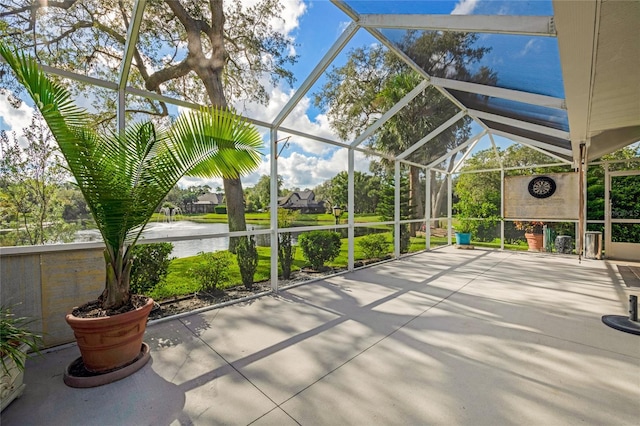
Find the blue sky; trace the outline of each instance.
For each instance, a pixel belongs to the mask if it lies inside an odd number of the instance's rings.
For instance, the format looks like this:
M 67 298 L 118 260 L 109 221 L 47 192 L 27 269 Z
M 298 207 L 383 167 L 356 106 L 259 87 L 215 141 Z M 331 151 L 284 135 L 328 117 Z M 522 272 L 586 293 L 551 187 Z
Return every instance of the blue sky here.
M 546 94 L 563 97 L 562 81 L 549 76 L 559 75 L 559 68 L 553 68 L 558 59 L 554 38 L 484 35 L 479 38 L 481 43 L 495 47 L 493 51 L 485 57 L 483 63 L 497 70 L 502 84 L 514 88 L 537 87 Z M 296 77 L 295 89 L 303 82 L 351 20 L 328 0 L 283 0 L 285 21 L 274 23 L 294 39 L 300 59 L 292 68 Z M 364 13 L 418 13 L 447 14 L 451 13 L 482 14 L 548 15 L 553 13 L 550 1 L 504 1 L 482 0 L 438 1 L 353 1 L 349 2 L 356 11 Z M 313 187 L 347 168 L 347 150 L 292 136 L 290 145 L 283 150 L 278 162 L 279 173 L 284 177 L 285 187 Z M 334 138 L 326 116 L 312 104 L 311 95 L 325 82 L 322 77 L 283 125 L 329 138 Z M 270 122 L 292 95 L 294 89 L 281 85 L 270 88 L 271 102 L 267 107 L 256 105 L 249 106 L 247 115 Z M 29 124 L 30 114 L 28 106 L 24 104 L 21 110 L 13 110 L 0 95 L 0 129 L 18 130 Z M 378 43 L 373 37 L 361 29 L 330 67 L 343 64 L 347 53 L 351 48 Z M 246 187 L 256 183 L 261 174 L 270 174 L 268 151 L 258 172 L 243 179 Z M 370 161 L 361 155 L 356 155 L 356 168 L 365 172 Z M 212 180 L 205 182 L 213 187 L 221 186 L 221 181 Z M 181 184 L 186 185 L 203 182 L 186 179 Z M 478 147 L 487 148 L 488 142 L 483 140 Z M 256 0 L 243 0 L 249 3 Z

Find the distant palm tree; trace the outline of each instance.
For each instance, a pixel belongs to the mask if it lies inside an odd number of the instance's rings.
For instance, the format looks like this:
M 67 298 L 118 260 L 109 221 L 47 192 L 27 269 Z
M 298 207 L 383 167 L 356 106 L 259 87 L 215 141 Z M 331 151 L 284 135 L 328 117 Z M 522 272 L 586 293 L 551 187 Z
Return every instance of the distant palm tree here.
M 48 125 L 85 199 L 105 242 L 106 284 L 100 299 L 103 309 L 118 309 L 130 301 L 129 281 L 132 262 L 132 250 L 144 227 L 167 194 L 183 176 L 236 178 L 257 168 L 260 161 L 259 150 L 263 145 L 261 136 L 255 127 L 239 116 L 227 110 L 207 108 L 183 114 L 167 129 L 159 128 L 150 122 L 131 125 L 120 134 L 99 134 L 93 131 L 91 118 L 85 110 L 76 106 L 67 90 L 61 85 L 49 79 L 34 59 L 13 51 L 0 41 L 0 54 L 13 70 L 19 82 L 24 86 Z

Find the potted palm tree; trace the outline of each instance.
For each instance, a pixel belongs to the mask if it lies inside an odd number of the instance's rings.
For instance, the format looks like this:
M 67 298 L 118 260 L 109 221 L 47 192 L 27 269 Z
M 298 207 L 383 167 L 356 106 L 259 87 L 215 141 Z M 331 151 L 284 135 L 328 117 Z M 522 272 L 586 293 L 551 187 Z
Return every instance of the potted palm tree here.
M 108 372 L 130 364 L 138 358 L 143 348 L 142 341 L 148 315 L 153 306 L 153 299 L 138 295 L 132 295 L 129 287 L 133 248 L 151 217 L 172 187 L 185 175 L 204 177 L 235 177 L 254 170 L 260 162 L 261 137 L 255 126 L 230 111 L 211 107 L 183 114 L 166 130 L 149 122 L 132 125 L 120 133 L 99 134 L 92 130 L 91 119 L 86 111 L 76 106 L 65 88 L 47 77 L 34 59 L 13 51 L 6 45 L 0 42 L 0 53 L 33 100 L 48 125 L 89 208 L 105 244 L 106 281 L 104 290 L 97 299 L 74 309 L 67 316 L 67 321 L 74 330 L 85 368 L 92 373 Z M 114 335 L 120 337 L 116 343 Z

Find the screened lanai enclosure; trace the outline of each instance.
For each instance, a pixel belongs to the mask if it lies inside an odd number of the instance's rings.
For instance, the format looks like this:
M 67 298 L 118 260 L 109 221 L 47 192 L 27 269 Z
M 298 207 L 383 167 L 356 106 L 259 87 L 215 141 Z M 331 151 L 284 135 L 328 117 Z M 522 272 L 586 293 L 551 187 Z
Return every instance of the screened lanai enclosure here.
M 148 129 L 173 128 L 189 112 L 208 106 L 231 109 L 249 123 L 259 149 L 257 171 L 247 166 L 241 178 L 182 177 L 154 211 L 139 240 L 125 238 L 115 259 L 124 278 L 120 293 L 145 302 L 152 315 L 130 329 L 147 339 L 126 374 L 98 389 L 75 389 L 64 385 L 82 360 L 74 333 L 64 320 L 71 308 L 105 295 L 115 273 L 100 233 L 81 193 L 57 157 L 56 145 L 10 65 L 0 60 L 0 306 L 34 320 L 26 328 L 42 335 L 42 355 L 27 359 L 23 387 L 10 390 L 21 397 L 8 405 L 2 373 L 2 424 L 328 424 L 637 424 L 640 417 L 640 367 L 636 294 L 640 284 L 640 0 L 614 0 L 3 0 L 0 4 L 0 55 L 6 47 L 31 57 L 86 110 L 96 134 L 125 135 L 142 122 L 135 147 L 111 144 L 135 158 L 167 160 L 166 151 L 147 149 L 158 135 Z M 153 258 L 142 277 L 165 275 L 156 287 L 140 289 L 128 282 L 132 266 Z M 249 252 L 247 236 L 256 240 L 254 281 L 245 280 L 240 247 Z M 213 270 L 233 276 L 224 288 L 196 281 Z M 308 255 L 324 251 L 331 242 L 334 258 L 315 264 Z M 112 170 L 139 170 L 123 154 Z M 127 255 L 133 246 L 150 250 L 130 261 Z M 65 143 L 75 146 L 64 122 Z M 240 137 L 221 142 L 237 148 Z
M 320 229 L 340 231 L 347 240 L 345 269 L 352 270 L 360 265 L 356 237 L 385 231 L 390 236 L 389 254 L 396 258 L 405 253 L 455 243 L 454 232 L 470 222 L 475 244 L 492 243 L 495 248 L 525 247 L 524 233 L 532 227 L 545 228 L 547 250 L 552 251 L 555 236 L 569 236 L 569 252 L 579 256 L 602 236 L 605 257 L 640 260 L 640 161 L 637 157 L 640 134 L 640 64 L 640 1 L 386 1 L 276 2 L 265 9 L 213 1 L 211 9 L 198 2 L 104 1 L 29 2 L 14 0 L 0 6 L 0 30 L 8 43 L 37 58 L 47 72 L 57 77 L 95 117 L 96 126 L 106 131 L 120 131 L 139 120 L 171 121 L 182 111 L 204 105 L 231 106 L 254 124 L 264 136 L 265 147 L 259 171 L 238 181 L 182 181 L 183 186 L 207 184 L 225 197 L 230 226 L 220 231 L 181 222 L 151 224 L 143 242 L 173 241 L 176 245 L 195 240 L 204 243 L 188 253 L 224 248 L 229 237 L 255 235 L 271 247 L 270 274 L 272 288 L 278 288 L 278 242 L 281 235 Z M 328 215 L 340 213 L 333 224 L 290 223 L 278 213 L 283 188 L 295 193 L 313 189 Z M 244 214 L 250 208 L 246 190 L 255 187 L 261 174 L 271 177 L 268 194 L 259 211 L 271 211 L 268 225 L 246 225 Z M 18 130 L 7 109 L 0 122 L 5 130 Z M 22 96 L 8 73 L 3 74 L 2 86 Z M 8 255 L 25 249 L 3 248 Z M 253 19 L 253 28 L 241 19 Z

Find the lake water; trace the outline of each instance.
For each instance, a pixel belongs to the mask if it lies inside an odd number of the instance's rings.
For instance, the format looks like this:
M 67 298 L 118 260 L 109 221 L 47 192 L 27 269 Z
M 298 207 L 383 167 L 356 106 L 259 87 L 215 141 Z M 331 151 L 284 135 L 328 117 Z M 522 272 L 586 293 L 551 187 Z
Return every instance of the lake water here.
M 199 235 L 206 235 L 229 232 L 228 224 L 222 223 L 200 223 L 184 220 L 171 222 L 151 222 L 146 226 L 142 236 L 138 243 L 144 243 L 145 238 L 193 237 L 194 239 L 179 241 L 172 241 L 174 248 L 171 256 L 180 258 L 194 256 L 201 252 L 210 252 L 228 249 L 229 237 L 197 239 Z M 100 233 L 96 229 L 77 231 L 75 242 L 84 242 L 101 241 Z M 257 246 L 270 247 L 270 234 L 255 235 Z M 371 228 L 356 228 L 354 235 L 358 236 L 373 232 L 380 232 Z M 264 226 L 249 224 L 247 230 L 269 229 Z M 292 232 L 292 243 L 297 244 L 298 232 Z M 347 229 L 338 229 L 343 239 L 347 237 Z
M 141 238 L 138 243 L 144 243 L 144 238 L 159 238 L 191 236 L 195 238 L 199 235 L 221 233 L 229 232 L 228 225 L 219 223 L 199 223 L 188 221 L 176 221 L 174 222 L 152 222 L 147 225 Z M 220 237 L 218 238 L 195 239 L 182 241 L 173 241 L 174 248 L 171 256 L 180 258 L 185 257 L 194 256 L 201 252 L 225 250 L 228 248 L 229 237 Z M 101 241 L 101 236 L 97 230 L 83 230 L 76 233 L 76 242 Z M 269 246 L 269 235 L 256 235 L 257 244 L 261 246 Z M 248 225 L 248 230 L 265 229 L 263 226 L 252 225 Z

